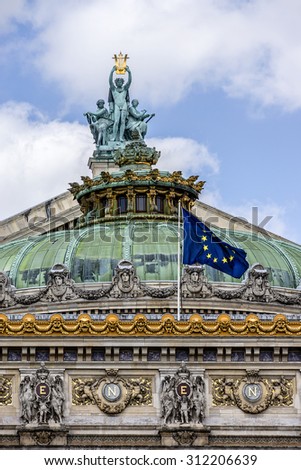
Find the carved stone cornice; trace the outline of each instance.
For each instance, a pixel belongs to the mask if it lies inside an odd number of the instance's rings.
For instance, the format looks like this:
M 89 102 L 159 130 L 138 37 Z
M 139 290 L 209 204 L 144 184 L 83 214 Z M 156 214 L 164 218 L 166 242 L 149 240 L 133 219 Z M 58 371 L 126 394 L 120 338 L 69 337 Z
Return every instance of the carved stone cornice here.
M 220 436 L 216 435 L 211 435 L 209 438 L 209 447 L 226 448 L 256 448 L 267 449 L 272 448 L 276 449 L 295 448 L 301 448 L 301 440 L 300 435 L 297 436 L 270 436 L 272 435 L 265 436 L 257 435 L 259 436 L 246 435 L 248 436 L 236 435 L 237 436 L 229 435 Z M 299 430 L 299 435 L 301 430 L 295 428 L 296 434 Z
M 145 183 L 146 186 L 150 184 L 154 186 L 162 185 L 174 188 L 182 187 L 189 191 L 192 191 L 196 198 L 202 190 L 205 183 L 204 181 L 197 181 L 198 176 L 191 176 L 187 178 L 184 178 L 181 171 L 175 171 L 171 173 L 161 172 L 157 169 L 153 169 L 142 174 L 138 174 L 131 169 L 127 169 L 121 174 L 113 174 L 103 171 L 99 177 L 93 178 L 81 176 L 83 183 L 81 184 L 75 182 L 70 184 L 69 190 L 76 199 L 80 200 L 81 197 L 93 191 L 99 191 L 103 189 L 107 190 L 108 188 L 122 185 L 126 186 L 130 184 Z

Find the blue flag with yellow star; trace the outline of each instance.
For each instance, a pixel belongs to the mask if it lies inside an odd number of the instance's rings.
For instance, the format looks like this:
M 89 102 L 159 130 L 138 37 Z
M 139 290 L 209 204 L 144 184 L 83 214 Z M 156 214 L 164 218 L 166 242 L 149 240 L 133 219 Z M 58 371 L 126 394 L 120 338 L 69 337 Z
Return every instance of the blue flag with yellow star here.
M 246 259 L 246 251 L 232 246 L 218 238 L 211 230 L 196 217 L 184 209 L 183 210 L 184 243 L 183 241 L 183 264 L 190 265 L 197 263 L 202 264 L 206 264 L 235 278 L 240 278 L 247 269 L 249 265 Z

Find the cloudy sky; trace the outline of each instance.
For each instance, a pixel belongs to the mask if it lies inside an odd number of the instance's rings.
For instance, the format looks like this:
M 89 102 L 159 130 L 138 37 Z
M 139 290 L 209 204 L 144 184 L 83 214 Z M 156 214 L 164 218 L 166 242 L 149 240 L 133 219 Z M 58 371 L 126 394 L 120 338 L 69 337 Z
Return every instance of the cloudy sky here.
M 146 141 L 161 151 L 160 169 L 182 170 L 185 175 L 197 174 L 207 182 L 201 197 L 205 202 L 255 223 L 264 224 L 265 228 L 301 244 L 300 168 L 301 152 L 301 0 L 1 0 L 0 5 L 0 201 L 0 220 L 4 219 L 65 191 L 70 181 L 80 181 L 80 175 L 89 175 L 87 162 L 93 151 L 93 141 L 82 113 L 94 109 L 98 98 L 108 99 L 108 76 L 113 64 L 112 55 L 121 51 L 128 54 L 133 77 L 130 98 L 139 98 L 140 106 L 157 115 L 150 123 Z

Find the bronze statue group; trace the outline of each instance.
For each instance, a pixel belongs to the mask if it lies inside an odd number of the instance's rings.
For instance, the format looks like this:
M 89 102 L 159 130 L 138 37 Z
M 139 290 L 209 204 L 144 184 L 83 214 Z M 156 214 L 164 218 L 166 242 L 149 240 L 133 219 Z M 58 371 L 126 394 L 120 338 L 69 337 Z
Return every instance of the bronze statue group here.
M 97 108 L 96 112 L 89 112 L 85 113 L 97 149 L 112 142 L 122 143 L 128 141 L 139 139 L 144 140 L 147 130 L 147 123 L 156 114 L 148 114 L 146 110 L 138 111 L 139 101 L 134 98 L 130 103 L 129 93 L 129 89 L 132 82 L 132 75 L 129 67 L 127 65 L 125 69 L 128 74 L 128 79 L 126 82 L 122 77 L 112 78 L 117 69 L 116 64 L 110 72 L 109 81 L 109 95 L 108 99 L 109 111 L 105 106 L 105 100 L 99 99 L 96 104 Z

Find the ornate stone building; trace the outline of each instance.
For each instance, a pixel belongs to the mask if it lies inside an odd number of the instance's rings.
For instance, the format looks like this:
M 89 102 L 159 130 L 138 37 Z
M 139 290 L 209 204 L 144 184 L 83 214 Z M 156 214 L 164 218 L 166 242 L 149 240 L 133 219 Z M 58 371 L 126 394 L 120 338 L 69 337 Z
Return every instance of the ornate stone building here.
M 82 177 L 81 183 L 72 183 L 68 192 L 0 223 L 0 447 L 140 447 L 157 448 L 182 447 L 301 447 L 301 375 L 301 315 L 300 308 L 301 246 L 236 219 L 234 231 L 231 216 L 198 201 L 204 183 L 195 176 L 185 178 L 180 171 L 166 172 L 155 168 L 161 153 L 144 142 L 148 120 L 153 116 L 137 110 L 137 99 L 130 104 L 128 96 L 131 79 L 130 69 L 125 64 L 113 82 L 113 73 L 118 71 L 118 56 L 110 77 L 110 109 L 99 99 L 96 113 L 86 113 L 96 147 L 88 163 L 92 176 Z M 183 207 L 195 213 L 199 218 L 217 220 L 211 227 L 215 233 L 233 245 L 245 249 L 250 268 L 242 279 L 237 280 L 207 266 L 182 266 L 180 287 L 181 311 L 178 319 L 177 251 L 178 247 L 177 209 L 179 201 Z M 127 83 L 119 79 L 128 73 Z

